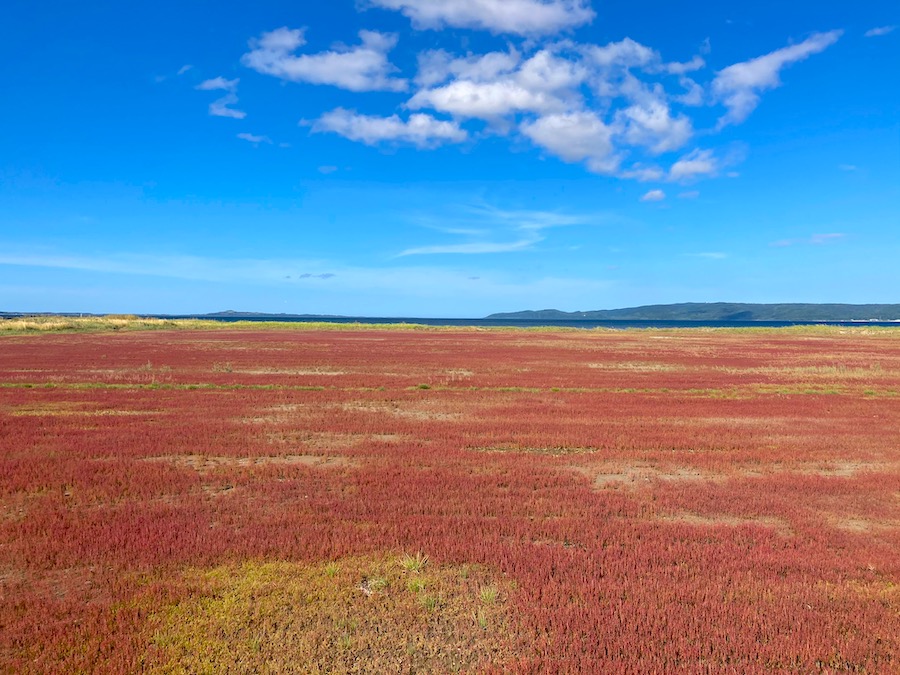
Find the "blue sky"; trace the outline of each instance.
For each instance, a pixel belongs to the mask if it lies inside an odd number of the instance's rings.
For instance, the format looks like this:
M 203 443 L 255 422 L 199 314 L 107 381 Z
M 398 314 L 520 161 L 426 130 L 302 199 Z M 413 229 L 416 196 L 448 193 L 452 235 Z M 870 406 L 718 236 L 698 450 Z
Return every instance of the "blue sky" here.
M 755 3 L 569 0 L 348 0 L 240 3 L 6 0 L 0 17 L 0 310 L 169 313 L 239 310 L 379 316 L 477 317 L 496 311 L 551 308 L 573 311 L 686 301 L 897 303 L 900 284 L 900 9 L 894 1 Z

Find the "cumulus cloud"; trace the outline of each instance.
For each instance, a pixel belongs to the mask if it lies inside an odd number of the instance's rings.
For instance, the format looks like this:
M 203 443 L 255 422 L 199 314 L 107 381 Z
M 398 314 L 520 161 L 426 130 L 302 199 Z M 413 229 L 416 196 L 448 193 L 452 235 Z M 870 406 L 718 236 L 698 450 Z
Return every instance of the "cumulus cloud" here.
M 597 173 L 609 174 L 615 172 L 619 164 L 612 141 L 612 130 L 595 113 L 587 111 L 547 115 L 521 125 L 521 132 L 534 143 L 566 162 L 574 162 L 585 161 L 588 168 Z
M 507 52 L 491 52 L 481 55 L 468 55 L 464 57 L 455 57 L 444 50 L 429 50 L 418 55 L 418 73 L 415 79 L 416 84 L 422 87 L 430 87 L 444 82 L 451 78 L 481 82 L 492 81 L 502 75 L 512 72 L 518 65 L 521 59 L 520 55 L 514 49 Z
M 883 36 L 888 34 L 894 31 L 898 27 L 895 25 L 889 25 L 887 26 L 877 27 L 869 30 L 864 33 L 864 36 L 868 38 L 873 37 Z
M 454 122 L 439 120 L 427 114 L 412 114 L 406 122 L 397 115 L 383 117 L 363 115 L 340 107 L 323 115 L 312 124 L 313 132 L 333 132 L 351 140 L 373 145 L 384 142 L 410 143 L 421 148 L 431 148 L 446 142 L 456 143 L 464 141 L 467 137 L 467 133 Z
M 719 163 L 712 150 L 695 149 L 695 150 L 676 161 L 669 170 L 669 180 L 679 182 L 688 182 L 702 176 L 712 176 L 717 174 L 719 170 Z
M 593 45 L 585 48 L 585 52 L 594 64 L 603 67 L 619 66 L 624 67 L 635 67 L 648 65 L 659 59 L 658 52 L 627 37 L 618 42 L 613 42 L 603 46 Z
M 684 115 L 672 116 L 669 106 L 661 99 L 653 98 L 642 103 L 635 104 L 617 113 L 616 119 L 623 129 L 623 137 L 632 145 L 646 146 L 654 155 L 682 148 L 693 135 L 692 122 Z
M 547 35 L 590 22 L 595 16 L 588 0 L 369 0 L 368 5 L 398 11 L 408 17 L 416 29 L 440 29 L 447 26 L 485 30 L 495 33 L 509 33 L 523 35 Z
M 238 102 L 238 97 L 233 93 L 229 93 L 224 96 L 211 103 L 209 107 L 209 115 L 237 119 L 244 119 L 246 116 L 246 112 L 230 107 Z
M 355 92 L 380 90 L 389 91 L 405 91 L 408 87 L 407 81 L 393 76 L 397 69 L 388 61 L 387 54 L 397 43 L 396 35 L 364 30 L 358 32 L 361 44 L 353 47 L 340 46 L 321 53 L 296 55 L 295 51 L 306 43 L 304 30 L 283 27 L 261 35 L 250 43 L 251 51 L 242 56 L 242 64 L 256 71 L 290 81 L 332 85 Z
M 649 191 L 643 195 L 640 199 L 640 201 L 645 202 L 658 202 L 664 200 L 666 196 L 663 190 L 658 189 L 654 189 Z
M 805 60 L 810 56 L 823 51 L 839 39 L 843 31 L 835 30 L 824 33 L 816 33 L 801 43 L 789 46 L 750 60 L 732 65 L 718 72 L 712 84 L 713 95 L 728 108 L 728 112 L 719 121 L 720 126 L 742 123 L 758 105 L 760 98 L 760 92 L 778 87 L 781 83 L 779 75 L 782 69 L 790 64 Z
M 587 74 L 579 64 L 556 56 L 545 49 L 518 65 L 515 70 L 509 71 L 513 57 L 487 64 L 482 60 L 454 60 L 447 62 L 444 68 L 448 72 L 458 71 L 462 77 L 442 86 L 420 89 L 407 104 L 411 109 L 431 108 L 457 116 L 492 120 L 513 114 L 525 112 L 542 113 L 562 112 L 578 104 L 580 97 L 576 90 Z M 429 71 L 431 79 L 438 75 L 439 69 L 432 65 Z

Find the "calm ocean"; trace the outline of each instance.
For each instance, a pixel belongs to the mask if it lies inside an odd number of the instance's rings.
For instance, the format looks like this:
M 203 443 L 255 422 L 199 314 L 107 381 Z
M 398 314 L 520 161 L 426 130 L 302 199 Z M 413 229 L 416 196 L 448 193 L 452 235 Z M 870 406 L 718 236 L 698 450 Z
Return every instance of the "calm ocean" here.
M 296 323 L 307 323 L 322 322 L 348 324 L 415 324 L 435 326 L 508 327 L 534 328 L 543 327 L 562 327 L 587 329 L 598 328 L 626 329 L 633 328 L 726 328 L 761 327 L 783 327 L 803 325 L 858 326 L 871 326 L 900 327 L 900 322 L 862 321 L 699 321 L 677 320 L 528 320 L 437 318 L 393 317 L 343 317 L 337 318 L 260 316 L 244 317 L 175 316 L 167 315 L 152 315 L 158 318 L 187 318 L 208 319 L 225 322 L 246 321 L 274 321 Z

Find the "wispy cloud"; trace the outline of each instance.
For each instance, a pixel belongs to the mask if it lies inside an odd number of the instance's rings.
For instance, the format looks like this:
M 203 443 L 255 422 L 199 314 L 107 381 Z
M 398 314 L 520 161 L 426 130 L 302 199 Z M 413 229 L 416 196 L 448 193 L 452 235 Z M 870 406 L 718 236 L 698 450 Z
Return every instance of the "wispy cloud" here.
M 228 80 L 220 76 L 219 77 L 208 79 L 195 86 L 195 89 L 203 91 L 222 90 L 230 92 L 235 92 L 239 83 L 239 78 Z
M 186 64 L 184 65 L 178 69 L 177 74 L 179 76 L 183 75 L 189 71 L 194 67 L 190 64 Z
M 854 172 L 858 170 L 858 168 L 856 165 L 848 164 L 840 164 L 838 167 L 840 170 L 848 172 Z
M 697 149 L 677 160 L 671 167 L 669 173 L 669 180 L 676 182 L 689 182 L 699 177 L 716 175 L 719 170 L 719 163 L 712 150 L 705 150 Z
M 720 260 L 728 258 L 728 254 L 721 252 L 702 252 L 698 253 L 687 254 L 692 257 L 704 258 L 714 260 Z
M 889 34 L 894 31 L 898 27 L 895 25 L 888 25 L 884 26 L 878 27 L 865 31 L 864 36 L 868 38 L 882 36 Z
M 209 114 L 213 116 L 223 117 L 237 119 L 244 119 L 246 116 L 246 112 L 230 107 L 238 102 L 238 98 L 234 93 L 229 93 L 224 96 L 209 104 Z
M 265 143 L 266 144 L 272 144 L 272 141 L 266 136 L 259 135 L 255 135 L 250 133 L 239 133 L 235 136 L 242 140 L 255 144 Z
M 823 234 L 815 234 L 807 238 L 784 239 L 773 242 L 770 245 L 774 247 L 784 247 L 798 245 L 821 245 L 841 240 L 846 236 L 844 233 L 825 233 Z
M 387 54 L 397 43 L 397 35 L 364 30 L 358 32 L 361 44 L 353 47 L 339 46 L 331 50 L 314 54 L 294 54 L 296 50 L 306 44 L 305 29 L 292 29 L 284 27 L 265 33 L 250 43 L 251 51 L 242 56 L 242 64 L 258 72 L 291 81 L 335 86 L 355 92 L 370 91 L 405 91 L 408 87 L 407 81 L 393 76 L 397 69 L 388 61 Z
M 744 121 L 757 106 L 760 100 L 760 92 L 781 86 L 780 73 L 785 66 L 807 59 L 812 55 L 823 51 L 837 41 L 843 33 L 840 29 L 824 33 L 816 33 L 800 43 L 779 49 L 751 60 L 729 66 L 718 73 L 712 84 L 713 95 L 728 108 L 728 113 L 719 120 L 720 127 L 729 124 L 737 124 Z
M 408 248 L 398 254 L 399 257 L 415 255 L 450 254 L 480 254 L 505 253 L 525 250 L 544 238 L 536 236 L 531 236 L 517 241 L 507 242 L 475 242 L 469 243 L 425 246 Z
M 685 191 L 678 194 L 677 197 L 681 199 L 695 199 L 700 196 L 700 192 L 696 190 L 691 190 L 689 191 Z
M 545 239 L 544 230 L 589 223 L 598 218 L 555 212 L 535 210 L 509 210 L 483 204 L 462 206 L 459 210 L 459 217 L 454 219 L 452 226 L 442 226 L 429 219 L 425 226 L 445 233 L 468 237 L 469 241 L 427 245 L 410 247 L 400 252 L 397 257 L 416 255 L 449 254 L 484 254 L 517 252 L 530 249 Z M 470 223 L 472 227 L 459 227 L 459 221 Z
M 664 191 L 659 189 L 655 189 L 649 191 L 643 195 L 640 199 L 641 202 L 658 202 L 664 200 L 666 196 Z

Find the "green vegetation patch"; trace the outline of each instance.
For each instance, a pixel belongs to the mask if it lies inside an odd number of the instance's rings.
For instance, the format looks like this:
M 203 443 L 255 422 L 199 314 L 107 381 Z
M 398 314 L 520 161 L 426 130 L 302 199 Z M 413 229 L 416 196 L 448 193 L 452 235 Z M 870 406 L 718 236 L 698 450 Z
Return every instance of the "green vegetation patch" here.
M 450 672 L 471 671 L 509 659 L 507 604 L 511 585 L 480 567 L 437 565 L 420 553 L 413 556 L 354 557 L 316 564 L 275 562 L 225 566 L 205 571 L 191 570 L 185 577 L 190 589 L 186 599 L 155 614 L 153 673 L 285 672 Z

